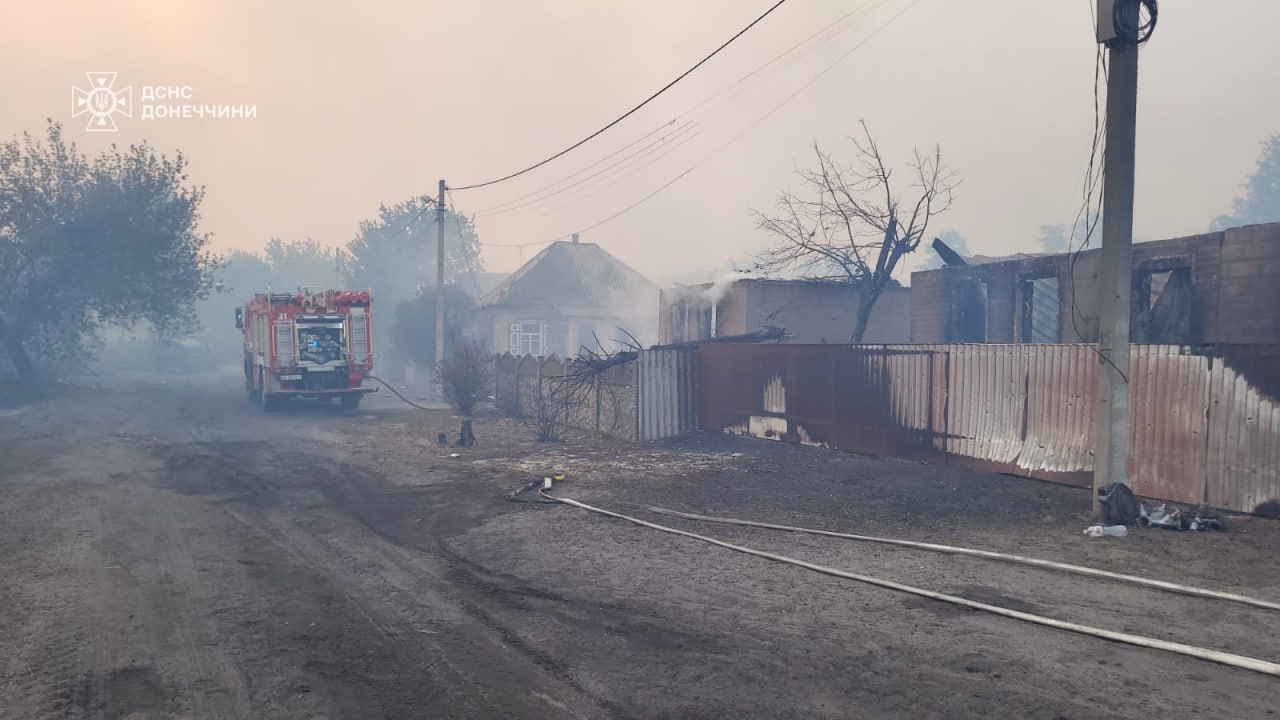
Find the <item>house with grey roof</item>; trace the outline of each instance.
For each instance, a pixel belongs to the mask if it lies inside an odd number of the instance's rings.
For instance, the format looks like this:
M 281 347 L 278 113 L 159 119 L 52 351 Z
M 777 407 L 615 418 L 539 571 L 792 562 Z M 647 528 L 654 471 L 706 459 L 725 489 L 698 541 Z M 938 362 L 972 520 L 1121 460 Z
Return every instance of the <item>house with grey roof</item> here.
M 472 330 L 497 354 L 576 356 L 583 345 L 596 350 L 597 339 L 609 349 L 617 349 L 616 340 L 627 340 L 627 332 L 645 346 L 657 341 L 658 288 L 642 275 L 594 243 L 580 242 L 575 234 L 572 241 L 555 241 L 483 296 Z

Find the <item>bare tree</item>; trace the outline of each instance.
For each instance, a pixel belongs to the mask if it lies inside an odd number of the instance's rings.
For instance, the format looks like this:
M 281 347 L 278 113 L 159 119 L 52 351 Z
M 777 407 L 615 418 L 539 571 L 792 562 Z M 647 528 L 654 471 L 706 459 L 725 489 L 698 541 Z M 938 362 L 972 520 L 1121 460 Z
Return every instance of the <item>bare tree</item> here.
M 539 379 L 534 399 L 535 405 L 535 425 L 537 433 L 536 438 L 538 442 L 552 442 L 559 439 L 557 410 L 560 405 L 556 384 L 550 379 Z
M 444 398 L 462 416 L 458 445 L 465 447 L 475 445 L 471 416 L 477 403 L 491 383 L 491 362 L 480 342 L 459 337 L 450 353 L 439 364 L 437 370 L 437 381 L 441 387 Z
M 913 150 L 911 187 L 919 194 L 914 203 L 904 205 L 894 193 L 891 183 L 892 170 L 888 168 L 865 122 L 861 123 L 863 138 L 849 136 L 858 151 L 854 165 L 844 165 L 814 143 L 817 168 L 796 170 L 804 184 L 803 194 L 785 190 L 777 202 L 774 215 L 754 212 L 759 227 L 775 237 L 777 242 L 758 257 L 758 269 L 771 273 L 794 271 L 809 279 L 841 279 L 859 287 L 860 304 L 850 342 L 861 343 L 873 307 L 883 290 L 893 282 L 892 276 L 902 257 L 918 248 L 932 218 L 950 208 L 958 179 L 944 168 L 940 146 L 927 153 Z

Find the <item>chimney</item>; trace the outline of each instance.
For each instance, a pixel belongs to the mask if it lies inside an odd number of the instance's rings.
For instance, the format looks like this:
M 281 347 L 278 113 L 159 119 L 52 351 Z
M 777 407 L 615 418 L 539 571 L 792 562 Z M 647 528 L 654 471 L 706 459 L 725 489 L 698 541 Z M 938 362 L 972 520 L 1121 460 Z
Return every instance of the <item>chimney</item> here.
M 573 233 L 571 242 L 574 244 L 578 244 L 579 242 L 579 234 L 577 233 Z

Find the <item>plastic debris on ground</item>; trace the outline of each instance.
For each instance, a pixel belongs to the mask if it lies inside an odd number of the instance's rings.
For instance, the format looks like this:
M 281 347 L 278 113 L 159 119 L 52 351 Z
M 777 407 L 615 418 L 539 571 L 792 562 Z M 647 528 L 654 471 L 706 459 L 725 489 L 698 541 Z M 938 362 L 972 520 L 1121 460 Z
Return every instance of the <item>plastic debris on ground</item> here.
M 1167 529 L 1183 531 L 1226 531 L 1225 525 L 1221 518 L 1209 513 L 1206 507 L 1199 508 L 1194 514 L 1170 507 L 1166 504 L 1162 504 L 1149 511 L 1145 506 L 1140 506 L 1140 515 L 1137 521 L 1141 527 Z

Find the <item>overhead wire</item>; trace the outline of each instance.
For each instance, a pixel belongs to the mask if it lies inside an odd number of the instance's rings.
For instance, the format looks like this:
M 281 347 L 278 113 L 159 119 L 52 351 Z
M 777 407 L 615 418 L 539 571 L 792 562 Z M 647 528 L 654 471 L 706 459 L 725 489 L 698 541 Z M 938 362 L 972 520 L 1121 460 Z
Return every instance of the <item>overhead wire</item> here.
M 424 203 L 424 207 L 399 229 L 394 232 L 389 236 L 393 238 L 408 230 L 426 212 L 434 207 L 439 202 L 435 199 L 428 196 L 422 196 L 416 199 Z
M 1080 331 L 1079 322 L 1084 317 L 1077 300 L 1076 271 L 1080 254 L 1088 247 L 1102 213 L 1102 200 L 1099 196 L 1096 212 L 1089 216 L 1097 186 L 1102 183 L 1105 167 L 1105 131 L 1107 119 L 1100 102 L 1101 84 L 1109 78 L 1106 58 L 1102 44 L 1098 44 L 1095 57 L 1095 70 L 1093 94 L 1094 116 L 1094 128 L 1089 158 L 1082 189 L 1083 203 L 1073 222 L 1068 235 L 1068 285 L 1071 302 L 1071 314 L 1072 327 L 1078 341 L 1087 337 Z M 1111 366 L 1127 385 L 1128 381 L 1127 370 L 1119 367 L 1109 355 L 1105 353 L 1094 343 L 1087 344 L 1100 360 Z M 1079 247 L 1075 248 L 1075 237 L 1078 226 L 1085 230 Z M 1093 4 L 1090 0 L 1089 4 L 1091 17 L 1096 24 Z
M 446 197 L 448 201 L 448 208 L 450 213 L 453 217 L 460 247 L 464 244 L 465 238 L 459 214 L 456 209 L 454 202 L 452 191 L 446 188 Z M 467 270 L 471 278 L 472 284 L 475 291 L 477 303 L 481 299 L 482 293 L 477 279 L 476 266 L 478 263 L 478 255 L 476 258 L 467 258 Z
M 911 0 L 883 24 L 838 57 L 785 98 L 722 144 L 642 198 L 619 211 L 578 231 L 579 232 L 597 228 L 633 210 L 667 189 L 722 152 L 784 107 L 819 80 L 837 67 L 853 54 L 885 30 L 920 2 L 920 0 Z M 535 242 L 504 245 L 485 243 L 489 247 L 506 247 L 521 248 L 547 245 L 569 236 L 561 235 L 555 238 Z
M 512 217 L 499 218 L 496 224 L 500 225 L 515 222 L 524 222 L 541 218 L 560 212 L 580 202 L 616 186 L 642 171 L 654 165 L 694 139 L 695 135 L 689 135 L 660 152 L 643 163 L 636 166 L 633 171 L 618 177 L 612 178 L 607 182 L 585 190 L 584 194 L 553 207 L 541 210 L 531 215 Z
M 476 218 L 489 218 L 518 210 L 538 204 L 550 198 L 570 190 L 594 179 L 634 159 L 638 160 L 649 154 L 651 150 L 670 143 L 696 126 L 694 120 L 681 125 L 678 129 L 667 134 L 627 156 L 610 165 L 575 182 L 522 203 L 511 205 L 504 208 L 484 210 L 476 214 Z M 683 144 L 697 135 L 696 131 L 678 144 Z
M 687 117 L 686 123 L 701 123 L 713 109 L 706 106 L 723 97 L 727 101 L 732 96 L 744 91 L 749 80 L 772 68 L 774 74 L 782 72 L 796 63 L 835 40 L 854 26 L 852 19 L 877 5 L 882 6 L 892 2 L 894 0 L 868 0 L 836 18 L 789 47 L 745 73 L 734 81 L 716 91 L 676 117 L 640 137 L 641 141 Z M 494 207 L 499 208 L 540 194 L 544 199 L 567 190 L 548 192 L 553 188 L 617 155 L 640 141 L 633 141 L 619 151 L 615 151 L 587 167 L 540 188 Z M 584 200 L 595 192 L 581 196 L 555 210 L 560 210 Z M 625 177 L 631 177 L 640 172 L 643 167 L 627 172 Z M 476 215 L 482 219 L 488 214 L 499 214 L 485 210 Z M 585 181 L 573 183 L 573 186 L 581 186 Z M 536 204 L 536 201 L 529 201 L 524 206 Z M 603 171 L 598 173 L 593 173 L 593 177 L 598 177 Z M 805 50 L 795 53 L 807 45 Z M 545 213 L 534 217 L 544 217 Z M 785 63 L 779 64 L 781 60 L 786 60 Z M 700 112 L 704 108 L 708 108 Z
M 533 191 L 478 212 L 477 216 L 482 217 L 505 207 L 548 191 L 613 158 L 683 119 L 689 118 L 685 124 L 698 122 L 707 115 L 706 111 L 693 117 L 698 111 L 733 91 L 740 89 L 745 83 L 789 56 L 790 60 L 775 69 L 780 72 L 812 53 L 848 30 L 853 18 L 875 4 L 875 0 L 869 0 L 843 14 L 753 69 L 737 78 L 734 82 L 723 86 L 671 120 L 656 127 L 636 140 L 609 154 L 585 167 Z M 795 53 L 801 48 L 820 38 L 818 42 L 803 52 Z M 880 0 L 881 6 L 889 0 Z
M 681 117 L 677 117 L 656 127 L 635 140 L 582 168 L 562 177 L 555 181 L 504 202 L 483 209 L 478 213 L 483 214 L 521 201 L 550 189 L 570 180 L 617 156 L 675 124 Z
M 486 187 L 518 177 L 558 159 L 602 134 L 637 112 L 709 61 L 788 1 L 778 0 L 774 4 L 744 27 L 692 66 L 635 106 L 604 126 L 564 149 L 542 160 L 522 169 L 492 180 L 455 187 L 459 191 Z
M 886 29 L 917 4 L 921 0 L 911 0 L 904 7 L 881 26 L 848 50 L 772 108 L 715 149 L 641 199 L 621 211 L 579 231 L 593 229 L 622 215 L 640 205 L 673 185 L 713 158 L 784 107 L 876 36 Z M 548 240 L 520 246 L 545 245 L 556 240 Z

